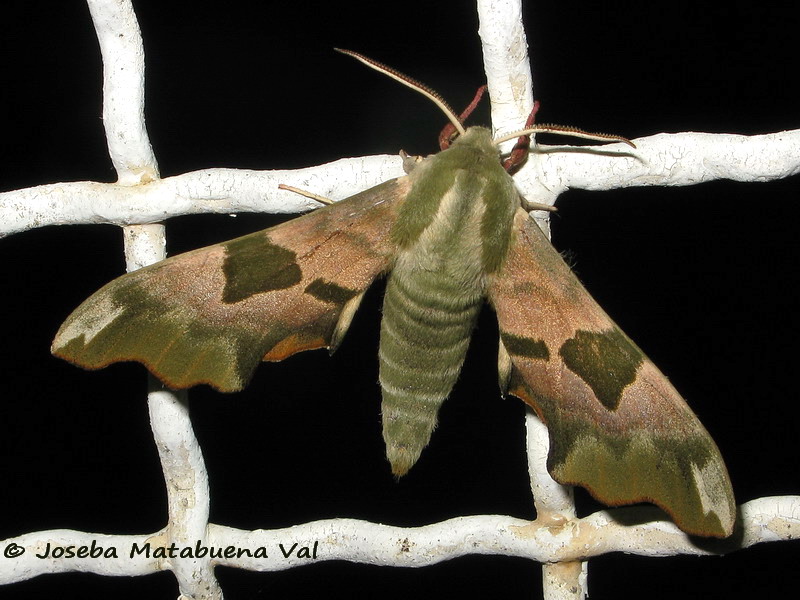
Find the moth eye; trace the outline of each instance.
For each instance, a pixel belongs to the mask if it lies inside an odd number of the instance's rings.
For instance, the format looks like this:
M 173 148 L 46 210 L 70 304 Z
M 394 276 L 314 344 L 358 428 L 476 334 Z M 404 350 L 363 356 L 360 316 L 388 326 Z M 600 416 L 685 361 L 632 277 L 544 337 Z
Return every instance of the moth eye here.
M 457 138 L 460 134 L 459 132 L 452 123 L 448 123 L 442 130 L 439 135 L 438 139 L 440 150 L 444 150 L 450 147 L 450 146 Z

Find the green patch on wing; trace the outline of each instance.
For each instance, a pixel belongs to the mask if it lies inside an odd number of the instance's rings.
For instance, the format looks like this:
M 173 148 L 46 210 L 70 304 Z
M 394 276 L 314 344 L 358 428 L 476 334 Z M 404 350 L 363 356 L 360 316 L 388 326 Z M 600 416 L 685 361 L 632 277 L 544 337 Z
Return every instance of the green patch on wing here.
M 306 287 L 304 291 L 319 300 L 328 303 L 339 305 L 343 305 L 358 294 L 358 291 L 352 290 L 331 282 L 325 280 L 321 278 L 317 278 Z
M 244 300 L 259 293 L 288 288 L 299 283 L 302 277 L 302 272 L 296 261 L 296 254 L 292 251 L 272 243 L 264 232 L 257 232 L 223 244 L 226 254 L 223 264 L 223 270 L 226 280 L 223 295 L 223 302 L 230 304 Z
M 519 356 L 534 359 L 549 360 L 550 356 L 549 350 L 543 340 L 519 336 L 505 332 L 501 332 L 503 344 L 510 355 Z
M 563 344 L 559 351 L 567 367 L 581 378 L 593 391 L 598 400 L 609 410 L 615 410 L 618 406 L 625 388 L 635 381 L 637 371 L 645 357 L 635 344 L 617 328 L 602 332 L 592 332 L 580 330 Z

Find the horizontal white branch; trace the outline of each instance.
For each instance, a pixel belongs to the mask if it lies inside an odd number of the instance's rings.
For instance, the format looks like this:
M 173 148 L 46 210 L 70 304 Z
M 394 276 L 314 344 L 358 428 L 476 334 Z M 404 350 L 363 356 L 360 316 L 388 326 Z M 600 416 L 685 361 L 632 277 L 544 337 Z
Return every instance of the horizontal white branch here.
M 765 182 L 783 178 L 800 173 L 800 129 L 753 136 L 688 132 L 671 134 L 663 133 L 635 139 L 635 150 L 624 144 L 614 144 L 603 146 L 537 146 L 517 178 L 530 182 L 530 189 L 522 191 L 530 201 L 552 205 L 560 194 L 568 189 L 603 190 L 640 186 L 683 186 L 723 179 L 745 182 Z
M 422 567 L 470 554 L 517 556 L 543 563 L 572 561 L 614 552 L 623 552 L 655 557 L 679 554 L 703 555 L 724 554 L 760 543 L 800 538 L 800 496 L 778 496 L 754 500 L 740 506 L 742 530 L 730 540 L 712 540 L 700 546 L 669 521 L 656 521 L 638 525 L 623 525 L 622 522 L 639 521 L 655 513 L 649 506 L 606 510 L 582 519 L 570 520 L 557 525 L 497 515 L 460 517 L 421 527 L 406 528 L 383 525 L 352 519 L 321 520 L 283 529 L 248 531 L 212 524 L 201 547 L 218 552 L 239 552 L 243 556 L 213 559 L 211 563 L 257 571 L 277 571 L 316 561 L 338 560 L 398 567 Z M 0 560 L 0 584 L 24 580 L 46 573 L 76 571 L 112 575 L 139 575 L 169 568 L 169 562 L 152 556 L 166 538 L 166 529 L 147 535 L 106 535 L 67 530 L 51 530 L 27 534 L 0 542 L 6 554 L 9 547 L 25 549 L 19 557 Z M 114 547 L 117 557 L 41 558 L 49 542 L 51 555 L 55 547 L 91 547 L 93 543 L 105 551 Z M 150 559 L 143 553 L 130 556 L 135 543 L 140 550 L 150 543 Z M 172 550 L 177 554 L 185 548 L 195 551 L 195 542 Z M 267 556 L 254 556 L 259 547 Z
M 44 225 L 102 223 L 125 225 L 155 222 L 177 215 L 208 213 L 266 212 L 271 213 L 300 213 L 316 207 L 316 203 L 294 193 L 276 189 L 281 182 L 338 200 L 403 174 L 400 157 L 380 155 L 345 159 L 319 166 L 296 170 L 257 171 L 233 169 L 205 169 L 134 186 L 92 182 L 57 183 L 0 193 L 0 237 Z M 800 172 L 800 129 L 784 132 L 752 136 L 695 133 L 661 134 L 635 140 L 637 150 L 621 144 L 598 147 L 539 146 L 518 177 L 518 183 L 526 185 L 521 191 L 531 201 L 552 204 L 560 193 L 570 188 L 601 190 L 644 185 L 681 186 L 719 179 L 760 182 L 786 177 Z
M 130 558 L 129 551 L 135 544 L 141 548 L 148 541 L 157 544 L 166 530 L 146 535 L 110 535 L 84 532 L 66 529 L 33 532 L 5 540 L 0 543 L 4 556 L 0 561 L 0 585 L 26 580 L 43 574 L 69 572 L 86 572 L 118 576 L 144 575 L 162 570 L 159 559 L 139 554 Z M 93 541 L 96 548 L 101 548 L 102 553 L 111 548 L 116 549 L 117 558 L 100 556 L 95 557 L 53 558 L 43 558 L 48 551 L 51 557 L 55 548 L 66 549 L 71 546 L 77 550 L 81 545 L 91 549 Z M 122 549 L 128 550 L 123 556 Z
M 654 513 L 658 510 L 651 507 L 633 507 L 601 511 L 593 514 L 575 525 L 579 531 L 576 535 L 586 541 L 586 556 L 595 556 L 611 552 L 621 552 L 653 557 L 663 557 L 681 554 L 695 555 L 699 556 L 725 554 L 761 543 L 800 539 L 800 496 L 776 496 L 755 499 L 739 506 L 739 521 L 733 536 L 726 540 L 704 540 L 698 543 L 698 538 L 691 538 L 681 531 L 671 521 L 655 521 L 633 527 L 621 524 Z M 570 548 L 567 553 L 567 558 L 575 552 L 577 548 Z
M 403 174 L 400 157 L 372 156 L 346 159 L 307 169 L 261 171 L 221 168 L 199 170 L 134 186 L 113 183 L 79 182 L 57 183 L 0 193 L 0 237 L 44 225 L 89 224 L 103 223 L 127 225 L 157 222 L 173 216 L 210 213 L 228 214 L 242 212 L 297 213 L 316 208 L 319 204 L 295 193 L 277 189 L 281 183 L 309 190 L 335 200 L 341 199 Z

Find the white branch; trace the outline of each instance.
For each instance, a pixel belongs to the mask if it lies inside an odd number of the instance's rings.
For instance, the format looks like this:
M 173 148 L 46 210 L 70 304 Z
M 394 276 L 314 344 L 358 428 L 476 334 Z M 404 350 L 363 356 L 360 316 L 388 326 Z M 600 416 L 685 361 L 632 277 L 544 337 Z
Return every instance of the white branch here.
M 635 140 L 636 150 L 620 143 L 599 147 L 537 146 L 522 171 L 531 171 L 534 188 L 528 191 L 528 200 L 552 204 L 560 194 L 570 188 L 596 191 L 638 186 L 684 186 L 722 179 L 753 182 L 765 182 L 783 178 L 800 173 L 800 129 L 767 134 L 750 136 L 730 134 L 693 133 L 659 134 Z
M 739 507 L 745 525 L 741 541 L 717 541 L 702 549 L 670 521 L 655 521 L 640 525 L 621 525 L 613 516 L 625 514 L 625 522 L 636 516 L 648 517 L 658 511 L 649 507 L 620 508 L 598 512 L 586 518 L 555 525 L 538 520 L 531 522 L 506 516 L 489 515 L 461 517 L 422 527 L 412 528 L 394 527 L 350 519 L 337 519 L 313 522 L 281 530 L 248 532 L 214 525 L 210 525 L 209 542 L 217 546 L 246 542 L 268 547 L 291 540 L 301 546 L 320 541 L 319 560 L 345 560 L 375 564 L 418 567 L 433 564 L 468 554 L 498 554 L 522 557 L 539 562 L 573 561 L 611 552 L 634 552 L 648 556 L 664 556 L 676 554 L 708 555 L 727 553 L 760 543 L 800 538 L 800 496 L 779 496 L 754 500 Z M 285 569 L 298 561 L 281 557 L 264 565 L 259 561 L 246 559 L 248 569 L 261 570 Z M 217 563 L 243 567 L 242 559 Z M 669 550 L 663 552 L 663 543 Z
M 109 153 L 121 183 L 129 185 L 150 181 L 158 177 L 158 169 L 145 127 L 144 110 L 144 51 L 139 26 L 131 3 L 126 0 L 87 0 L 99 42 L 103 63 L 103 116 Z
M 481 38 L 486 76 L 491 103 L 492 123 L 497 137 L 521 128 L 533 107 L 533 94 L 531 69 L 527 51 L 528 49 L 522 18 L 522 8 L 520 0 L 479 0 L 477 4 L 479 19 L 479 34 Z M 504 147 L 514 146 L 512 141 Z
M 575 518 L 576 512 L 573 496 L 573 488 L 559 484 L 551 477 L 546 467 L 547 458 L 549 451 L 549 439 L 547 428 L 531 409 L 526 409 L 526 421 L 528 469 L 537 517 L 538 521 L 562 524 L 567 519 Z
M 537 522 L 551 525 L 558 528 L 574 521 L 577 515 L 574 499 L 574 488 L 560 484 L 551 477 L 546 466 L 549 449 L 549 435 L 546 427 L 530 408 L 526 408 L 526 446 L 528 462 L 528 469 L 537 517 Z M 569 561 L 556 563 L 546 563 L 542 565 L 543 600 L 583 599 L 587 595 L 588 561 Z
M 155 158 L 146 131 L 144 117 L 144 52 L 137 20 L 129 1 L 89 0 L 90 10 L 100 44 L 104 67 L 103 114 L 109 151 L 118 175 L 118 184 L 113 187 L 114 195 L 106 193 L 108 187 L 102 187 L 101 202 L 107 203 L 106 210 L 119 207 L 120 201 L 134 201 L 145 183 L 156 189 L 162 187 Z M 205 547 L 210 503 L 208 477 L 200 446 L 194 434 L 189 414 L 188 393 L 168 391 L 150 375 L 148 399 L 152 429 L 166 483 L 168 503 L 168 526 L 158 536 L 147 540 L 153 545 L 185 547 L 195 543 Z M 171 569 L 177 579 L 182 599 L 222 600 L 222 592 L 214 575 L 209 556 L 179 556 L 158 559 L 157 567 Z M 164 225 L 144 223 L 124 226 L 126 268 L 131 271 L 166 258 Z M 178 196 L 173 189 L 170 200 Z M 170 213 L 163 214 L 154 221 L 164 218 Z M 97 192 L 96 184 L 88 188 Z
M 168 501 L 168 525 L 162 537 L 153 539 L 152 544 L 185 547 L 194 545 L 207 546 L 206 534 L 208 522 L 210 497 L 207 472 L 199 444 L 194 434 L 189 416 L 188 395 L 186 391 L 176 392 L 164 390 L 160 383 L 151 375 L 148 398 L 152 428 L 166 482 Z M 183 597 L 213 600 L 221 600 L 222 594 L 213 572 L 210 556 L 194 557 L 178 557 L 165 561 L 177 576 Z
M 625 508 L 602 511 L 585 518 L 556 524 L 497 515 L 460 517 L 421 527 L 406 528 L 383 525 L 352 519 L 333 519 L 317 521 L 282 529 L 248 531 L 212 524 L 202 548 L 220 550 L 230 547 L 243 555 L 237 557 L 215 558 L 210 563 L 259 571 L 278 571 L 309 563 L 297 553 L 303 547 L 313 551 L 316 542 L 316 561 L 338 560 L 398 567 L 421 567 L 472 554 L 516 556 L 542 563 L 576 561 L 611 552 L 623 552 L 655 557 L 685 554 L 701 556 L 724 554 L 760 543 L 800 539 L 800 496 L 779 496 L 754 500 L 739 507 L 743 523 L 742 537 L 735 540 L 712 541 L 701 548 L 669 521 L 654 521 L 639 525 L 621 525 L 634 519 L 646 520 L 658 512 L 650 507 Z M 140 550 L 148 543 L 151 556 L 157 547 L 165 547 L 165 530 L 146 535 L 105 535 L 66 530 L 34 532 L 0 542 L 4 549 L 12 545 L 26 550 L 18 558 L 2 563 L 12 568 L 0 571 L 0 584 L 24 580 L 44 573 L 78 571 L 120 575 L 135 575 L 163 570 L 170 562 L 146 558 L 145 554 L 130 555 L 134 542 Z M 51 555 L 54 547 L 91 547 L 93 541 L 105 551 L 113 547 L 118 558 L 97 558 L 43 559 L 33 556 L 44 553 L 49 541 Z M 176 543 L 172 552 L 197 548 L 196 542 L 188 539 L 185 544 Z M 266 556 L 253 556 L 258 548 L 263 548 Z
M 112 183 L 82 182 L 57 183 L 0 193 L 0 237 L 47 225 L 106 223 L 124 225 L 149 223 L 180 215 L 208 213 L 228 214 L 242 212 L 297 213 L 316 208 L 319 204 L 295 193 L 277 189 L 280 183 L 296 186 L 335 200 L 342 199 L 404 173 L 400 157 L 375 156 L 339 160 L 328 164 L 291 171 L 285 170 L 261 171 L 215 168 L 196 171 L 135 186 Z
M 136 186 L 91 182 L 57 183 L 0 193 L 0 236 L 46 225 L 100 223 L 123 225 L 153 222 L 184 214 L 255 212 L 296 213 L 315 208 L 317 204 L 297 194 L 276 189 L 279 182 L 300 187 L 336 200 L 341 199 L 403 173 L 400 158 L 382 155 L 340 160 L 320 166 L 296 170 L 257 171 L 233 169 L 204 169 Z M 800 172 L 800 129 L 754 136 L 696 133 L 660 134 L 636 140 L 637 150 L 619 143 L 602 147 L 538 146 L 516 179 L 522 192 L 530 201 L 553 204 L 558 195 L 570 188 L 604 190 L 636 186 L 682 186 L 720 179 L 761 182 L 783 178 Z M 529 187 L 525 188 L 519 182 L 522 172 L 528 173 Z
M 108 535 L 63 529 L 34 532 L 1 541 L 0 546 L 4 549 L 5 557 L 0 564 L 0 585 L 26 580 L 46 573 L 86 572 L 120 576 L 143 575 L 163 570 L 158 559 L 141 554 L 130 557 L 130 551 L 134 544 L 142 548 L 148 540 L 157 539 L 162 535 L 163 531 L 148 535 Z M 55 549 L 66 549 L 72 546 L 75 556 L 71 558 L 53 558 Z M 95 549 L 100 548 L 100 555 L 79 556 L 79 548 L 84 545 L 89 553 L 94 543 Z M 11 559 L 15 552 L 20 554 Z

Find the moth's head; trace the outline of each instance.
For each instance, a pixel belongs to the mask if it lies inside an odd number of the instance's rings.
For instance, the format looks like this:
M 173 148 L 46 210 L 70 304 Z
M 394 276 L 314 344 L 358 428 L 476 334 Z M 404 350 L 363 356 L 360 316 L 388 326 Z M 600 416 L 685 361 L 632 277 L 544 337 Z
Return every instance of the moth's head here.
M 475 126 L 466 129 L 464 133 L 454 137 L 451 146 L 466 147 L 471 147 L 485 151 L 489 151 L 493 150 L 499 154 L 499 150 L 493 139 L 491 130 L 485 127 Z

